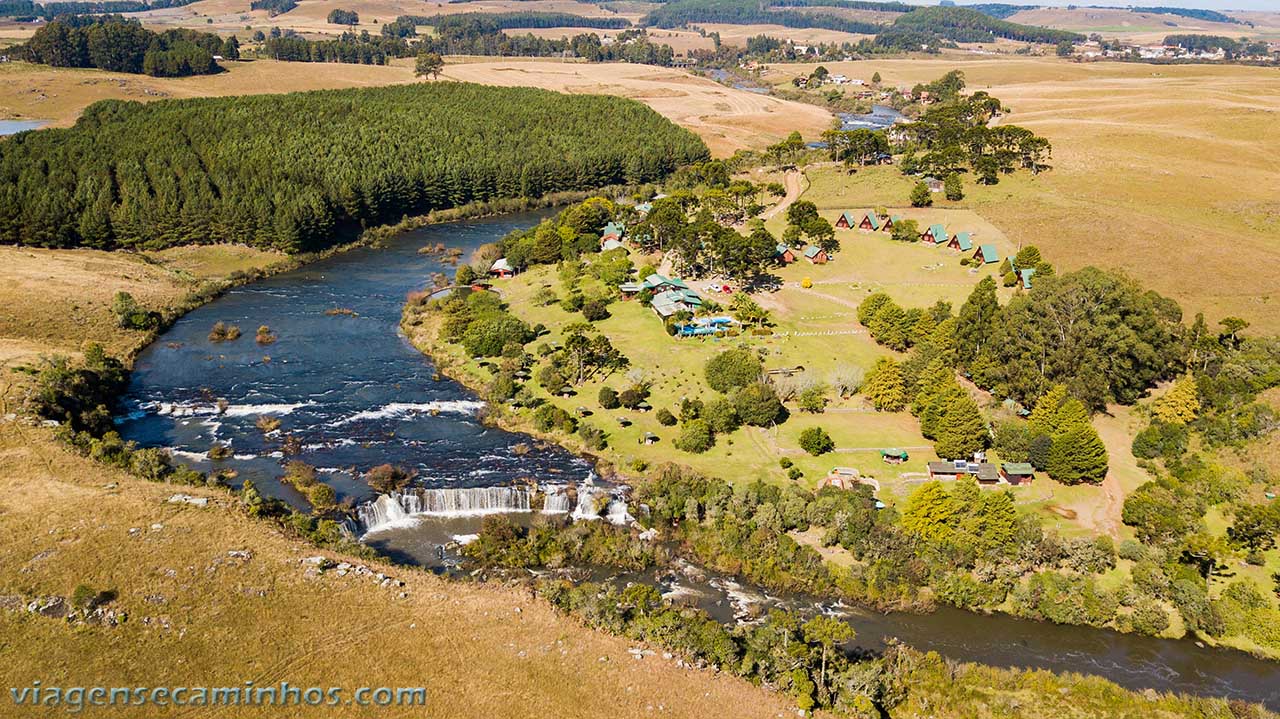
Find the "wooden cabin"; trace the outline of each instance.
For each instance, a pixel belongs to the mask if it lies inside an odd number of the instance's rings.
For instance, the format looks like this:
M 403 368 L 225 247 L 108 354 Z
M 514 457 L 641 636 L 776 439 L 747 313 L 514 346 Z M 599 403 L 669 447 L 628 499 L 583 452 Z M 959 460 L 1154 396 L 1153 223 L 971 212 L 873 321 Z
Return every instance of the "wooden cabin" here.
M 871 211 L 866 213 L 858 225 L 859 229 L 873 231 L 881 229 L 882 221 L 874 211 Z
M 805 249 L 804 254 L 805 258 L 809 260 L 813 264 L 825 264 L 829 261 L 829 257 L 823 249 L 815 245 L 810 245 Z
M 850 229 L 855 226 L 855 218 L 847 211 L 841 213 L 840 217 L 834 222 L 834 227 L 840 229 Z
M 794 250 L 790 247 L 784 244 L 778 244 L 775 253 L 775 258 L 784 265 L 791 264 L 797 260 Z
M 1009 484 L 1014 485 L 1028 484 L 1034 479 L 1034 467 L 1028 463 L 1018 463 L 1004 462 L 1000 468 L 1000 477 Z
M 951 236 L 948 246 L 951 249 L 963 252 L 968 252 L 973 250 L 973 246 L 971 233 L 967 232 L 959 232 Z
M 881 449 L 880 453 L 882 461 L 888 464 L 901 464 L 909 460 L 909 455 L 907 451 L 899 448 Z
M 978 250 L 974 255 L 973 259 L 980 261 L 983 264 L 991 264 L 1000 262 L 999 253 L 994 244 L 984 244 L 979 246 Z
M 945 228 L 942 224 L 932 224 L 920 236 L 921 241 L 926 244 L 935 246 L 946 242 L 948 238 Z
M 894 226 L 903 219 L 901 216 L 891 216 L 883 218 L 883 220 L 881 229 L 887 232 L 891 232 Z
M 955 481 L 961 476 L 967 475 L 967 470 L 963 468 L 957 467 L 957 463 L 944 461 L 937 461 L 933 462 L 929 462 L 927 466 L 928 475 L 931 480 L 944 481 Z

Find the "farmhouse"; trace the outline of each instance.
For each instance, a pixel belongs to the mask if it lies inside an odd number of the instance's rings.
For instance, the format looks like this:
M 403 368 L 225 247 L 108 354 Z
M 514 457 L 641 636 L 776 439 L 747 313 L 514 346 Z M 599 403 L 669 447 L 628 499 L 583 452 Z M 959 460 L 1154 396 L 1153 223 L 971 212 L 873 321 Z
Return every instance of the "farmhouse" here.
M 1006 462 L 1001 465 L 1000 472 L 1001 478 L 1006 482 L 1012 485 L 1019 485 L 1031 482 L 1034 476 L 1034 467 L 1028 463 L 1016 463 Z
M 948 244 L 948 248 L 963 252 L 971 251 L 973 246 L 970 232 L 959 232 L 952 236 Z
M 978 249 L 973 258 L 984 264 L 992 264 L 1000 261 L 999 254 L 994 244 L 982 244 Z
M 859 224 L 859 229 L 875 231 L 880 229 L 882 225 L 882 221 L 874 211 L 869 211 L 864 216 Z
M 841 213 L 840 217 L 834 222 L 834 227 L 841 229 L 849 229 L 855 226 L 855 218 L 848 212 L 846 211 Z
M 695 312 L 702 307 L 703 301 L 694 291 L 687 289 L 670 289 L 655 295 L 651 301 L 651 306 L 658 315 L 664 319 L 674 316 L 677 312 L 686 311 L 691 313 Z
M 797 260 L 795 253 L 792 248 L 784 244 L 778 244 L 775 251 L 775 258 L 779 260 L 784 265 L 793 263 Z
M 945 228 L 942 224 L 933 224 L 922 233 L 920 237 L 921 241 L 930 245 L 938 245 L 947 241 L 947 234 Z
M 613 222 L 610 222 L 602 229 L 601 240 L 603 242 L 611 239 L 620 241 L 623 237 L 624 233 L 624 227 Z
M 494 261 L 489 271 L 490 275 L 500 278 L 508 278 L 514 276 L 514 271 L 504 256 Z
M 822 249 L 815 245 L 809 245 L 804 252 L 804 256 L 813 264 L 826 264 L 829 260 L 827 253 Z
M 956 466 L 961 463 L 941 461 L 929 462 L 927 466 L 928 475 L 931 480 L 950 481 L 956 480 L 961 476 L 967 474 L 967 469 Z

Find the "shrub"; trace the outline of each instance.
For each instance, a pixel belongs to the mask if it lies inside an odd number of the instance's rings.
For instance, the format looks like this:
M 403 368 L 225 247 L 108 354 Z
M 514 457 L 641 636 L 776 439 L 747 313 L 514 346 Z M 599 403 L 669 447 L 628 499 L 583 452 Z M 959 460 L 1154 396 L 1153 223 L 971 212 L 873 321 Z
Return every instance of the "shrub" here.
M 583 304 L 581 311 L 585 319 L 589 321 L 598 321 L 607 319 L 611 316 L 604 301 L 600 300 L 591 300 Z
M 799 408 L 803 411 L 813 413 L 820 413 L 824 411 L 827 403 L 827 399 L 825 395 L 826 388 L 820 385 L 815 385 L 804 390 L 800 394 L 797 400 Z
M 370 469 L 366 476 L 366 481 L 376 491 L 383 494 L 403 490 L 414 474 L 409 470 L 389 464 L 382 464 Z
M 932 194 L 928 186 L 922 180 L 913 186 L 910 196 L 910 201 L 913 207 L 926 207 L 932 205 Z
M 684 424 L 679 435 L 674 443 L 677 449 L 690 453 L 699 454 L 707 451 L 714 446 L 714 436 L 708 421 L 700 419 L 694 419 Z
M 583 423 L 579 428 L 578 433 L 580 437 L 589 449 L 597 451 L 607 448 L 607 438 L 606 433 L 602 430 L 589 424 Z
M 758 381 L 763 369 L 760 361 L 755 354 L 745 349 L 729 349 L 708 360 L 705 367 L 705 373 L 708 385 L 713 389 L 722 393 L 728 393 L 735 389 L 745 387 Z
M 776 422 L 782 418 L 783 407 L 775 392 L 771 386 L 761 383 L 755 383 L 739 390 L 733 397 L 733 402 L 737 415 L 744 424 L 755 426 L 767 426 Z
M 598 396 L 598 401 L 601 407 L 605 409 L 616 409 L 620 404 L 618 393 L 610 387 L 605 386 L 600 389 Z
M 1189 433 L 1186 425 L 1154 421 L 1135 436 L 1131 446 L 1132 454 L 1139 459 L 1150 459 L 1163 458 L 1167 460 L 1181 456 L 1186 452 L 1189 438 Z
M 792 467 L 788 469 L 787 474 L 788 478 L 792 480 L 800 480 L 803 476 L 803 471 L 796 467 Z
M 118 326 L 125 329 L 140 330 L 149 330 L 157 328 L 162 321 L 159 312 L 147 311 L 138 304 L 131 294 L 122 291 L 116 293 L 113 299 L 111 310 L 116 318 Z
M 660 425 L 665 426 L 674 426 L 677 422 L 676 418 L 667 408 L 660 408 L 656 414 L 656 418 Z
M 336 503 L 336 493 L 334 489 L 326 484 L 318 483 L 309 488 L 307 495 L 309 502 L 317 509 L 323 509 L 331 507 Z
M 561 301 L 561 307 L 567 312 L 577 312 L 582 310 L 585 303 L 585 299 L 581 293 L 574 292 Z
M 277 418 L 265 415 L 261 415 L 256 419 L 255 424 L 258 429 L 265 434 L 278 430 L 281 425 L 281 420 Z
M 277 336 L 272 333 L 268 325 L 261 325 L 257 330 L 255 337 L 255 341 L 260 345 L 268 345 L 273 343 L 277 340 Z
M 229 325 L 221 321 L 217 321 L 213 326 L 207 338 L 212 342 L 234 341 L 240 337 L 241 333 L 240 329 L 234 325 Z
M 705 405 L 701 414 L 702 418 L 706 419 L 716 433 L 731 433 L 739 428 L 741 421 L 733 401 L 727 398 L 716 398 Z
M 802 431 L 799 438 L 799 444 L 809 455 L 819 456 L 835 449 L 834 442 L 825 430 L 820 427 L 809 427 Z
M 779 466 L 783 469 L 790 469 L 794 464 L 792 460 L 786 457 L 784 457 L 779 460 Z
M 557 430 L 571 435 L 577 428 L 577 422 L 569 413 L 553 404 L 540 405 L 535 411 L 533 417 L 534 426 L 539 430 L 546 432 Z
M 619 402 L 622 407 L 629 409 L 635 409 L 647 398 L 647 391 L 640 387 L 631 387 L 619 394 Z
M 285 473 L 283 480 L 291 484 L 298 489 L 304 489 L 311 486 L 317 482 L 317 474 L 315 468 L 305 462 L 298 460 L 291 460 L 285 466 Z

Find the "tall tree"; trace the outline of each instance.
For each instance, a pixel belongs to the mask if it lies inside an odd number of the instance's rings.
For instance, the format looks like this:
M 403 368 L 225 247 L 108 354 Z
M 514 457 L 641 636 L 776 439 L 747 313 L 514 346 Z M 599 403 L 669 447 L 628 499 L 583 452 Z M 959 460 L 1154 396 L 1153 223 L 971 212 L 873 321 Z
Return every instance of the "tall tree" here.
M 996 294 L 996 285 L 992 277 L 986 276 L 977 284 L 959 310 L 955 333 L 956 349 L 959 360 L 963 363 L 969 363 L 978 358 L 991 342 L 996 331 L 1000 307 Z

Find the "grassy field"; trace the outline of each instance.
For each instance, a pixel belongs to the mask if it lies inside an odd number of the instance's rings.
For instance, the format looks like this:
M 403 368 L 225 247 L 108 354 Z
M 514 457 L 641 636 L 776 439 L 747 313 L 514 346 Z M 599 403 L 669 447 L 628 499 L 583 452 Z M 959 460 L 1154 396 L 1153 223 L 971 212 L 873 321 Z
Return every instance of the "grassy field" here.
M 1148 13 L 1122 8 L 1080 7 L 1042 7 L 1019 11 L 1007 19 L 1012 22 L 1050 27 L 1086 34 L 1099 33 L 1108 38 L 1118 38 L 1132 42 L 1158 44 L 1169 34 L 1206 34 L 1239 37 L 1274 39 L 1280 29 L 1280 13 L 1227 13 L 1237 18 L 1250 20 L 1255 25 L 1215 22 L 1169 14 Z
M 442 75 L 444 79 L 505 86 L 530 86 L 570 93 L 615 94 L 640 100 L 671 120 L 698 133 L 717 156 L 727 156 L 739 149 L 758 147 L 776 141 L 795 129 L 808 137 L 816 137 L 831 125 L 831 114 L 816 107 L 732 89 L 679 70 L 643 65 L 566 63 L 551 61 L 496 61 L 448 65 Z
M 109 252 L 93 250 L 64 251 L 0 245 L 0 272 L 5 280 L 0 285 L 0 368 L 29 361 L 43 352 L 77 353 L 86 341 L 100 342 L 112 355 L 129 355 L 147 335 L 143 332 L 119 330 L 109 308 L 116 292 L 127 291 L 141 304 L 151 310 L 173 305 L 203 280 L 221 278 L 230 273 L 265 267 L 285 259 L 282 254 L 240 247 L 208 246 L 178 248 L 152 253 Z
M 1012 112 L 1003 120 L 1033 129 L 1053 142 L 1052 171 L 1035 176 L 1019 172 L 988 188 L 966 180 L 966 199 L 958 205 L 979 212 L 1014 244 L 1037 244 L 1061 270 L 1092 264 L 1124 270 L 1154 289 L 1179 300 L 1189 315 L 1200 309 L 1213 321 L 1229 314 L 1244 317 L 1263 333 L 1280 331 L 1275 292 L 1280 285 L 1280 178 L 1271 159 L 1280 154 L 1280 134 L 1272 131 L 1280 117 L 1280 88 L 1271 69 L 1222 66 L 1156 66 L 1113 63 L 1075 64 L 1052 58 L 950 58 L 828 63 L 828 70 L 866 79 L 878 71 L 887 84 L 908 86 L 935 78 L 954 68 L 965 72 L 970 90 L 985 90 L 1002 99 Z M 869 199 L 864 190 L 875 190 L 885 204 L 905 202 L 907 185 L 888 167 L 852 176 L 830 194 Z M 766 79 L 780 84 L 812 71 L 813 65 L 772 66 Z

